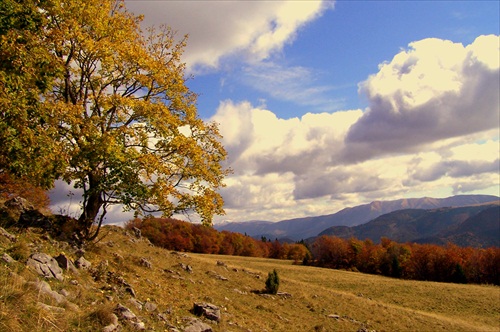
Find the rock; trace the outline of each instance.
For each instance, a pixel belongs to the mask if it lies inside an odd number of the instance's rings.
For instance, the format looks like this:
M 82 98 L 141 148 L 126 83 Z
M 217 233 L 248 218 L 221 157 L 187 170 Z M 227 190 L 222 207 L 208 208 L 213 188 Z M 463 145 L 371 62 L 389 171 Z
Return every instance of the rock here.
M 157 305 L 155 303 L 148 301 L 147 301 L 144 306 L 144 307 L 148 312 L 152 312 L 156 310 L 157 309 Z
M 48 305 L 41 302 L 37 302 L 36 306 L 47 311 L 59 313 L 64 313 L 65 311 L 65 309 L 64 308 Z
M 27 262 L 27 266 L 32 267 L 38 274 L 43 276 L 47 278 L 55 278 L 58 280 L 63 281 L 64 279 L 62 270 L 59 266 L 56 260 L 52 257 L 46 254 L 42 253 L 35 253 L 30 256 Z
M 131 295 L 131 296 L 135 298 L 136 296 L 135 290 L 131 287 L 129 286 L 125 288 L 125 291 Z
M 183 263 L 179 263 L 179 266 L 183 269 L 189 273 L 192 273 L 193 271 L 192 267 L 189 265 L 187 265 Z
M 102 332 L 112 332 L 121 330 L 119 326 L 120 325 L 109 324 L 111 325 L 108 325 L 102 329 Z
M 11 234 L 4 229 L 5 228 L 0 227 L 0 235 L 4 236 L 5 237 L 12 242 L 16 242 L 17 241 L 17 237 L 16 236 Z
M 186 258 L 190 257 L 188 255 L 184 253 L 180 253 L 176 251 L 172 251 L 171 254 L 171 255 L 175 255 L 179 257 L 183 257 Z
M 139 228 L 133 227 L 134 234 L 137 238 L 141 238 L 142 234 L 141 236 L 141 230 Z
M 221 317 L 219 307 L 216 306 L 210 303 L 194 303 L 193 309 L 193 313 L 198 316 L 203 316 L 210 320 L 214 321 L 219 322 Z
M 139 330 L 145 330 L 145 325 L 131 310 L 124 306 L 120 304 L 117 304 L 114 311 L 118 316 L 118 318 L 124 320 L 134 328 L 134 329 Z
M 218 260 L 217 262 L 217 266 L 220 266 L 227 267 L 226 263 L 223 262 Z
M 129 303 L 136 307 L 138 310 L 142 310 L 143 308 L 143 303 L 142 303 L 136 299 L 135 298 L 131 298 L 129 301 Z
M 225 277 L 216 273 L 215 271 L 208 271 L 205 273 L 213 277 L 218 280 L 224 281 L 228 281 L 228 278 Z
M 287 299 L 292 297 L 293 296 L 289 293 L 285 292 L 277 292 L 276 295 L 284 299 Z
M 77 274 L 79 273 L 77 269 L 70 259 L 63 253 L 62 253 L 55 257 L 55 259 L 58 264 L 63 270 L 70 271 L 73 273 Z
M 15 261 L 11 256 L 6 253 L 5 252 L 2 256 L 2 260 L 7 263 L 10 264 L 14 263 Z
M 152 263 L 145 258 L 141 258 L 140 261 L 140 265 L 145 267 L 148 268 L 152 268 Z
M 188 325 L 184 328 L 184 332 L 213 332 L 212 328 L 208 324 L 204 323 L 198 319 L 190 318 Z
M 327 316 L 328 318 L 337 319 L 337 320 L 340 319 L 340 316 L 335 314 L 331 314 Z
M 47 282 L 40 280 L 39 280 L 35 282 L 30 282 L 27 284 L 33 285 L 39 293 L 46 295 L 50 297 L 55 300 L 58 304 L 62 304 L 66 306 L 68 308 L 74 311 L 76 311 L 80 308 L 75 304 L 73 303 L 68 301 L 64 295 L 60 294 L 55 291 L 51 289 L 51 287 Z
M 88 269 L 93 265 L 82 256 L 75 261 L 75 266 L 80 269 Z

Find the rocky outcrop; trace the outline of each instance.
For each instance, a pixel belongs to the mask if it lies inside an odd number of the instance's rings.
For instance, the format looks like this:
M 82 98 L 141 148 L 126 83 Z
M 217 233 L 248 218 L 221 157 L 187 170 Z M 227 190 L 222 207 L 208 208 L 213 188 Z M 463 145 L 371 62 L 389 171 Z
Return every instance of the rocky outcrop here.
M 126 307 L 121 304 L 117 304 L 114 311 L 117 314 L 118 318 L 124 321 L 129 325 L 133 327 L 136 330 L 146 330 L 145 325 L 130 309 Z
M 214 321 L 219 322 L 221 318 L 220 308 L 210 303 L 206 303 L 202 302 L 204 303 L 194 303 L 193 310 L 192 310 L 195 315 L 199 316 L 203 316 L 208 319 Z
M 42 253 L 35 253 L 31 255 L 26 264 L 30 267 L 34 269 L 38 274 L 47 278 L 54 278 L 58 280 L 63 281 L 64 279 L 63 272 L 58 263 L 54 258 L 49 255 Z

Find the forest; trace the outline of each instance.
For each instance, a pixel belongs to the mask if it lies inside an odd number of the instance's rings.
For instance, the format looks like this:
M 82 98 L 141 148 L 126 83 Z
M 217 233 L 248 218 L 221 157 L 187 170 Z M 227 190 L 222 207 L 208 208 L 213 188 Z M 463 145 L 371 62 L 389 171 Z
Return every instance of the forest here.
M 310 241 L 302 241 L 295 243 L 282 243 L 275 239 L 267 239 L 263 237 L 259 240 L 243 234 L 224 231 L 220 232 L 209 226 L 194 224 L 170 218 L 156 218 L 150 217 L 142 219 L 136 218 L 126 223 L 126 228 L 131 229 L 135 227 L 141 230 L 141 234 L 146 237 L 155 245 L 171 250 L 199 253 L 257 257 L 293 260 L 295 264 L 301 264 L 335 269 L 339 269 L 406 279 L 443 282 L 485 284 L 500 285 L 500 248 L 494 247 L 483 249 L 468 247 L 461 247 L 451 244 L 444 246 L 410 243 L 398 243 L 382 237 L 380 245 L 370 240 L 344 239 L 332 236 L 322 236 Z

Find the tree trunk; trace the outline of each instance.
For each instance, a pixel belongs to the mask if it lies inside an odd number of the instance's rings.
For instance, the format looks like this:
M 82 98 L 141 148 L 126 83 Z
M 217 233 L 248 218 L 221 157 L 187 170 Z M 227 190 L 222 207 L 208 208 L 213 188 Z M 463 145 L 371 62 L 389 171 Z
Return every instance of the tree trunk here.
M 91 236 L 91 229 L 104 203 L 102 196 L 102 192 L 97 189 L 98 185 L 98 182 L 92 173 L 89 177 L 89 187 L 86 193 L 88 196 L 83 199 L 85 203 L 83 207 L 83 211 L 79 219 L 81 240 L 84 241 L 91 240 L 97 236 L 98 229 L 95 234 Z M 99 229 L 100 222 L 98 227 Z

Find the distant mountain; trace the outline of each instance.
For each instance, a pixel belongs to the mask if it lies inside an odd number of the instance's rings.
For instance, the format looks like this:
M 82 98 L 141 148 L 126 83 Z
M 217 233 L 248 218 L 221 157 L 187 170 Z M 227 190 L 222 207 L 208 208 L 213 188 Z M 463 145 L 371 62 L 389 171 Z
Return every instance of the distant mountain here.
M 435 209 L 408 209 L 395 211 L 378 217 L 367 223 L 353 227 L 335 226 L 323 231 L 318 235 L 332 235 L 344 238 L 354 237 L 360 239 L 370 239 L 376 243 L 380 242 L 381 237 L 386 237 L 397 242 L 433 243 L 442 245 L 451 242 L 461 246 L 487 247 L 500 245 L 500 221 L 499 216 L 500 206 L 496 203 L 452 208 L 448 207 Z
M 456 207 L 498 201 L 500 197 L 488 195 L 459 195 L 441 199 L 425 197 L 419 198 L 402 199 L 390 201 L 375 201 L 371 203 L 350 208 L 346 208 L 334 214 L 320 216 L 299 218 L 276 222 L 260 221 L 237 222 L 225 223 L 213 226 L 219 231 L 226 230 L 245 234 L 256 237 L 265 236 L 270 239 L 279 238 L 289 238 L 296 240 L 306 239 L 317 235 L 324 230 L 333 226 L 356 226 L 367 222 L 387 213 L 403 209 L 431 209 L 443 207 Z

